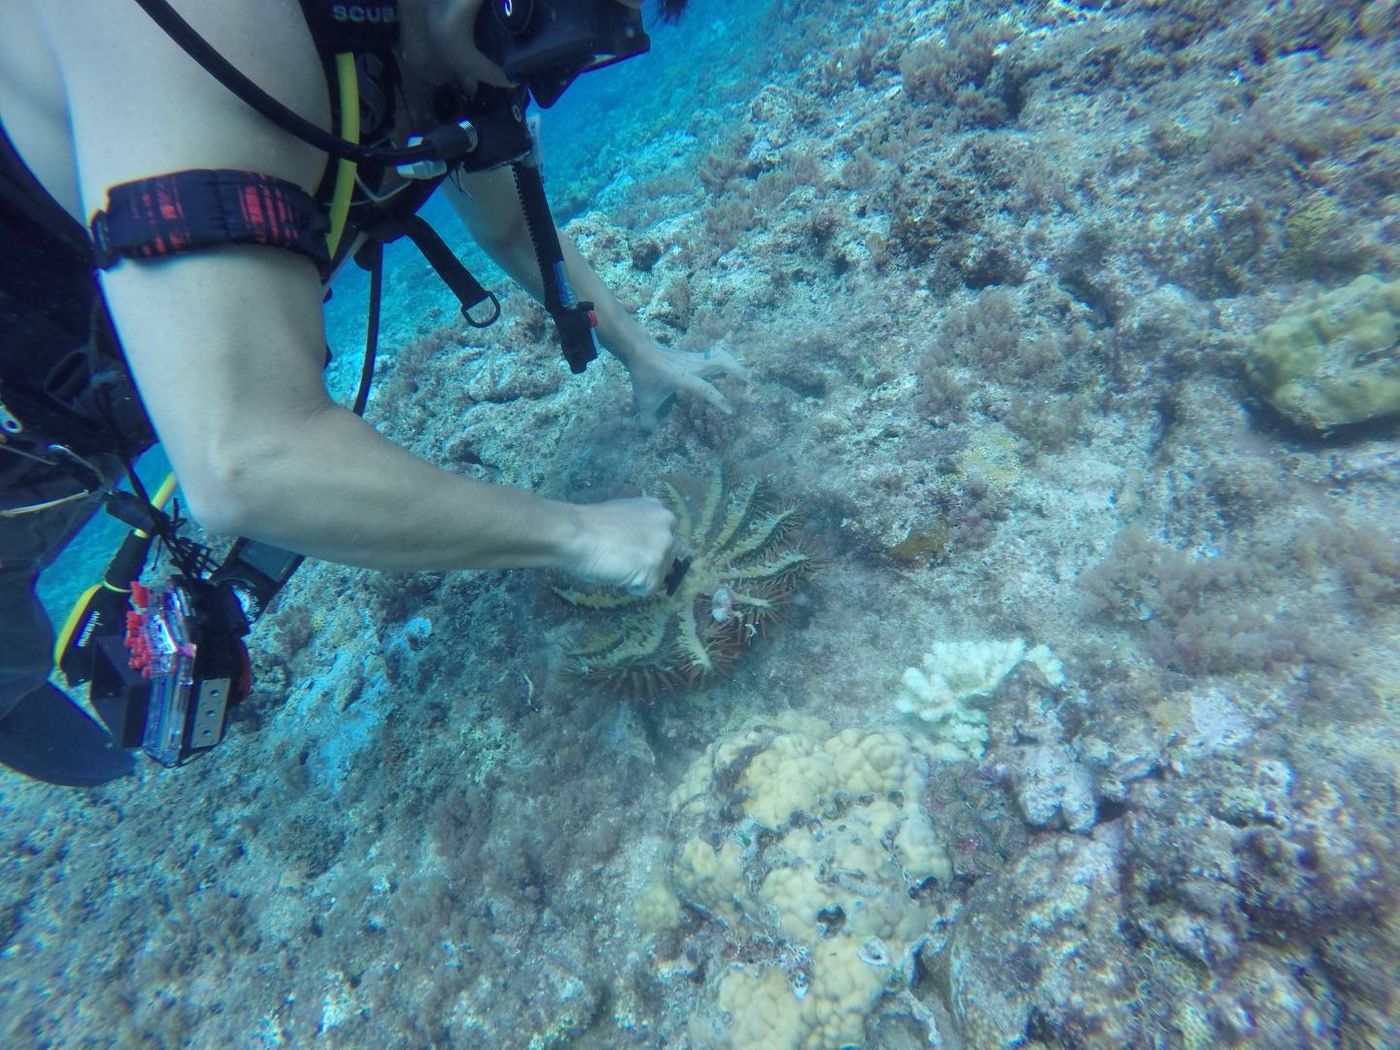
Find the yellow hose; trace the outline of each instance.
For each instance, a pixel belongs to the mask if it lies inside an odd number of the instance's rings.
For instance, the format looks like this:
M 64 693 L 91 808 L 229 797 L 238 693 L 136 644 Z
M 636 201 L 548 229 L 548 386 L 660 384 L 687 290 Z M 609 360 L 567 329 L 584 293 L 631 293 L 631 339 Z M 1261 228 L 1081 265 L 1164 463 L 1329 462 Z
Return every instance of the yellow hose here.
M 94 595 L 102 588 L 102 584 L 94 584 L 85 589 L 75 601 L 60 631 L 56 633 L 53 654 L 53 665 L 58 667 L 78 626 L 80 619 L 87 611 Z
M 353 53 L 339 53 L 335 57 L 339 94 L 340 120 L 340 138 L 358 144 L 360 137 L 360 121 L 358 87 Z M 355 182 L 356 162 L 341 158 L 337 163 L 336 177 L 330 211 L 330 226 L 327 240 L 330 255 L 334 257 L 343 233 L 351 203 Z
M 94 594 L 103 589 L 125 596 L 130 593 L 130 587 L 121 587 L 107 580 L 105 576 L 102 580 L 84 590 L 75 601 L 62 627 L 56 634 L 53 659 L 57 667 L 74 634 L 91 604 Z M 172 471 L 165 478 L 151 499 L 152 506 L 162 511 L 173 495 L 177 484 L 175 475 Z M 134 534 L 144 539 L 150 535 L 146 530 L 135 529 Z
M 176 478 L 173 472 L 169 472 L 151 499 L 152 506 L 159 510 L 163 510 L 173 494 L 177 484 Z M 146 531 L 137 529 L 136 534 L 143 538 L 149 535 Z

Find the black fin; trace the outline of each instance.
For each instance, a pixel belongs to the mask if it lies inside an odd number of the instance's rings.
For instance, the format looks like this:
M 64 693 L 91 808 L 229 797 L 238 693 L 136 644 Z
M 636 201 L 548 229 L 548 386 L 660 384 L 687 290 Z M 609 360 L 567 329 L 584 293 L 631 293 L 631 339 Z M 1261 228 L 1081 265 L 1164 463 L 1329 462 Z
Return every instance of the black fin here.
M 0 764 L 33 779 L 64 786 L 82 787 L 95 786 L 129 774 L 134 770 L 134 761 L 102 727 L 52 684 L 46 683 L 22 698 L 0 722 Z

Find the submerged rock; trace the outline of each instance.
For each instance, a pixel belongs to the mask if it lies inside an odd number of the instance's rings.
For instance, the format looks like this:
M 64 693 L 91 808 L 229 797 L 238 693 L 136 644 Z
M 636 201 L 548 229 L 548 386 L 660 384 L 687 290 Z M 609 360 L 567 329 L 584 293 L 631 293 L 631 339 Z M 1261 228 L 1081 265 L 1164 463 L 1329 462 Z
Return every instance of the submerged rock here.
M 1400 357 L 1396 348 L 1400 335 L 1400 281 L 1383 282 L 1367 274 L 1286 314 L 1258 334 L 1247 367 L 1248 378 L 1274 407 L 1295 422 L 1324 432 L 1336 427 L 1400 414 Z

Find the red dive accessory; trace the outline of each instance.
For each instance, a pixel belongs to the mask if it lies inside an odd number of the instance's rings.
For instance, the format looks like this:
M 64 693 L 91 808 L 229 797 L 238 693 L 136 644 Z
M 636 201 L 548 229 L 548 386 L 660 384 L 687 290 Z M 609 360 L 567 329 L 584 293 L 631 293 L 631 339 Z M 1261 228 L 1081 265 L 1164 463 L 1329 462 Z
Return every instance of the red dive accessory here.
M 180 521 L 165 514 L 144 494 L 113 493 L 108 498 L 108 510 L 134 529 L 103 577 L 105 586 L 94 589 L 103 598 L 76 627 L 59 660 L 70 684 L 88 682 L 91 705 L 122 749 L 141 748 L 162 765 L 177 766 L 221 742 L 233 707 L 253 692 L 253 675 L 244 638 L 300 565 L 302 557 L 257 541 L 239 538 L 217 566 L 205 547 L 177 535 Z M 153 537 L 158 535 L 177 572 L 148 587 L 139 581 Z
M 163 766 L 177 766 L 221 741 L 232 706 L 252 692 L 251 667 L 244 639 L 249 624 L 233 587 L 182 576 L 148 587 L 133 581 L 125 632 L 98 639 L 90 696 L 94 707 L 123 748 L 140 747 Z
M 107 208 L 95 214 L 90 227 L 99 267 L 107 270 L 123 258 L 152 259 L 231 244 L 257 244 L 284 248 L 305 255 L 315 263 L 324 278 L 330 268 L 326 237 L 328 222 L 313 198 L 296 184 L 264 174 L 242 171 L 197 169 L 144 178 L 109 188 Z

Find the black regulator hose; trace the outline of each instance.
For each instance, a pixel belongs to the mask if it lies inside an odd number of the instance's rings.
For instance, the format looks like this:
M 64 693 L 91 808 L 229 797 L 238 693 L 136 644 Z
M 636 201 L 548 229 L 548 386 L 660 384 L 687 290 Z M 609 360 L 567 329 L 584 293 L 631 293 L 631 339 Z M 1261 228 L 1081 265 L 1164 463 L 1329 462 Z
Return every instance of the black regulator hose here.
M 598 356 L 593 330 L 597 323 L 593 302 L 577 302 L 567 279 L 562 250 L 544 190 L 539 170 L 532 159 L 521 159 L 511 164 L 516 187 L 542 279 L 545 308 L 554 320 L 562 352 L 573 374 L 583 373 L 588 363 Z

